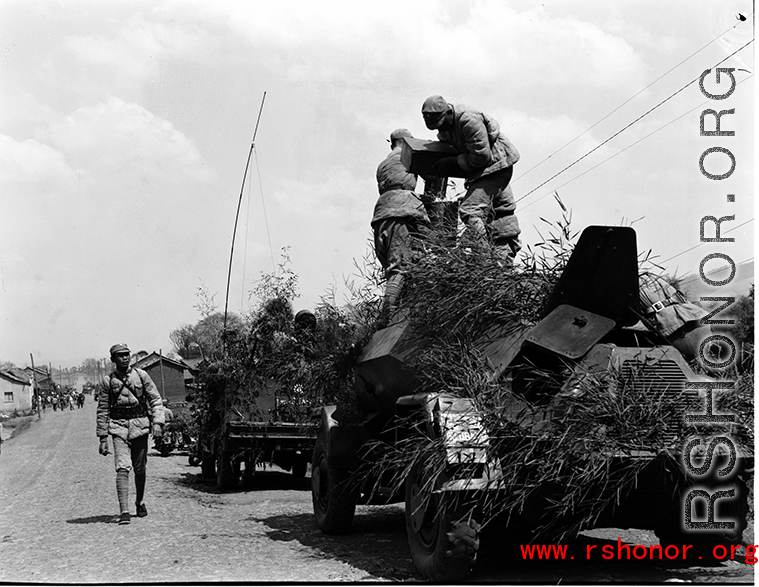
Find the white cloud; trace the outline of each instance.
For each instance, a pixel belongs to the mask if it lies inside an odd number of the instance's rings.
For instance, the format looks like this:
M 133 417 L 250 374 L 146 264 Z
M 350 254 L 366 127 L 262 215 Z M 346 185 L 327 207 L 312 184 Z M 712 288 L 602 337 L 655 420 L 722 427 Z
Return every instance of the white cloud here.
M 510 109 L 498 109 L 493 112 L 494 117 L 500 122 L 502 132 L 514 142 L 522 155 L 522 165 L 528 161 L 533 165 L 540 159 L 561 149 L 561 158 L 566 159 L 583 154 L 599 143 L 593 132 L 587 132 L 588 126 L 583 122 L 562 114 L 551 116 L 546 115 L 542 116 L 530 115 L 523 112 Z
M 381 6 L 345 2 L 200 3 L 200 8 L 210 13 L 214 19 L 226 18 L 231 29 L 245 36 L 256 51 L 249 57 L 297 81 L 327 81 L 382 84 L 385 79 L 456 87 L 464 80 L 491 87 L 501 95 L 517 77 L 520 87 L 573 86 L 580 93 L 590 95 L 599 88 L 622 92 L 640 79 L 643 72 L 642 60 L 624 38 L 603 31 L 591 23 L 568 17 L 553 18 L 543 9 L 532 9 L 519 12 L 496 0 L 482 0 L 472 3 L 429 2 L 383 2 Z M 584 87 L 577 83 L 582 78 Z
M 34 195 L 49 196 L 64 194 L 68 195 L 79 189 L 82 181 L 89 182 L 89 177 L 86 171 L 72 168 L 68 163 L 64 153 L 38 141 L 31 139 L 19 141 L 5 135 L 0 135 L 0 181 L 5 197 L 10 200 L 17 196 L 29 197 Z
M 80 66 L 83 72 L 97 72 L 117 80 L 124 84 L 140 82 L 156 73 L 161 62 L 168 58 L 202 58 L 204 45 L 207 41 L 207 31 L 191 22 L 182 22 L 182 19 L 157 20 L 148 20 L 141 14 L 136 14 L 127 19 L 121 26 L 117 27 L 112 35 L 94 34 L 73 35 L 65 38 L 62 43 L 61 49 Z
M 10 76 L 2 76 L 2 88 L 0 88 L 0 129 L 8 130 L 9 134 L 13 134 L 13 130 L 33 125 L 44 124 L 52 118 L 54 114 L 51 109 L 33 89 L 25 88 Z
M 86 354 L 96 331 L 120 332 L 122 316 L 110 317 L 111 284 L 92 286 L 115 261 L 131 279 L 115 301 L 133 311 L 131 340 L 161 332 L 197 317 L 191 307 L 198 277 L 223 296 L 232 225 L 242 169 L 262 91 L 269 91 L 257 141 L 262 178 L 275 257 L 280 247 L 291 244 L 293 264 L 308 300 L 352 269 L 351 260 L 364 254 L 376 192 L 373 172 L 387 152 L 386 136 L 394 128 L 405 125 L 418 137 L 432 138 L 418 113 L 423 99 L 433 92 L 492 114 L 523 155 L 514 179 L 517 198 L 603 140 L 661 98 L 684 83 L 672 75 L 555 156 L 522 181 L 526 170 L 573 138 L 712 36 L 691 26 L 710 17 L 688 2 L 636 1 L 633 5 L 579 0 L 541 5 L 530 0 L 424 0 L 372 3 L 288 0 L 273 2 L 190 0 L 139 3 L 82 1 L 37 11 L 4 9 L 0 31 L 7 44 L 0 104 L 0 182 L 3 198 L 13 194 L 12 220 L 0 217 L 4 270 L 14 297 L 6 303 L 26 332 L 30 303 L 35 303 L 34 318 L 42 327 L 57 320 L 71 331 L 82 323 L 81 352 Z M 691 210 L 688 199 L 699 193 L 697 163 L 701 152 L 695 115 L 559 190 L 566 203 L 577 212 L 577 226 L 656 213 L 664 227 L 639 223 L 641 242 L 681 238 L 683 220 L 674 208 Z M 534 200 L 691 107 L 684 94 L 533 195 Z M 248 241 L 248 278 L 272 263 L 254 175 L 250 177 L 253 201 Z M 557 206 L 548 197 L 519 211 L 527 242 L 538 215 L 555 218 Z M 113 219 L 128 225 L 129 245 L 113 237 Z M 60 341 L 37 336 L 51 353 L 71 339 L 65 332 Z M 240 272 L 235 268 L 232 292 L 241 291 Z M 736 95 L 740 114 L 752 110 Z M 747 190 L 736 189 L 745 202 L 751 198 Z M 96 345 L 107 349 L 111 336 Z
M 277 186 L 272 195 L 279 207 L 290 215 L 313 219 L 316 223 L 331 219 L 340 219 L 342 229 L 363 225 L 368 226 L 375 201 L 378 196 L 374 176 L 362 177 L 354 177 L 345 168 L 335 167 L 324 171 L 323 180 L 316 185 L 311 181 L 304 181 L 284 178 Z
M 204 161 L 191 141 L 168 122 L 157 117 L 138 104 L 128 103 L 121 99 L 113 97 L 106 102 L 91 106 L 82 106 L 64 119 L 52 125 L 46 133 L 50 141 L 72 156 L 86 160 L 92 167 L 92 173 L 102 177 L 112 173 L 122 177 L 126 175 L 145 183 L 157 181 L 169 181 L 175 178 L 182 180 L 208 181 L 213 174 L 204 167 Z

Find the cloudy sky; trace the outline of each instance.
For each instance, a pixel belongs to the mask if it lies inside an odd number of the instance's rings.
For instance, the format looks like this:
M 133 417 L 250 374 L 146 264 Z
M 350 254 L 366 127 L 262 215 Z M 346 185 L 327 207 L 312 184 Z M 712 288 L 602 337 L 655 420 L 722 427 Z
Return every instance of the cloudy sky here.
M 223 309 L 232 231 L 245 165 L 263 95 L 267 92 L 244 196 L 230 295 L 230 310 L 248 309 L 247 292 L 286 246 L 301 287 L 296 309 L 313 306 L 333 285 L 339 289 L 369 251 L 370 221 L 376 197 L 375 169 L 388 150 L 387 135 L 396 127 L 407 127 L 419 138 L 433 138 L 419 115 L 422 101 L 434 93 L 492 114 L 521 153 L 513 181 L 525 246 L 539 241 L 536 227 L 561 215 L 551 195 L 555 189 L 572 212 L 575 230 L 591 224 L 634 224 L 640 250 L 652 249 L 672 274 L 695 273 L 706 253 L 726 253 L 737 263 L 753 258 L 753 43 L 720 66 L 735 68 L 736 90 L 727 100 L 708 100 L 693 81 L 753 38 L 752 4 L 744 0 L 660 0 L 535 2 L 524 0 L 432 0 L 364 2 L 188 0 L 118 1 L 0 0 L 0 359 L 26 365 L 32 352 L 38 364 L 75 365 L 87 357 L 103 357 L 113 342 L 127 341 L 133 350 L 170 350 L 169 331 L 198 319 L 196 290 L 204 285 Z M 708 147 L 727 147 L 736 159 L 736 171 L 724 181 L 707 180 L 699 171 L 699 157 Z M 734 243 L 698 246 L 700 217 L 733 215 Z M 699 137 L 699 113 L 706 108 L 736 110 L 722 122 L 735 137 Z M 713 175 L 727 172 L 730 162 L 718 153 L 704 163 Z M 549 179 L 627 126 L 623 132 L 562 173 Z M 705 88 L 716 94 L 730 86 L 711 82 Z

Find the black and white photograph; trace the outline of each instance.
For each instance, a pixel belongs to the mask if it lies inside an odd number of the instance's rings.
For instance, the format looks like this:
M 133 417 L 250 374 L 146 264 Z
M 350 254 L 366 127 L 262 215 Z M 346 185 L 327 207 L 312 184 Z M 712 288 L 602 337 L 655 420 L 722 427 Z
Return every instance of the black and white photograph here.
M 759 545 L 754 534 L 754 332 L 755 6 L 753 0 L 566 0 L 431 0 L 363 2 L 340 0 L 0 0 L 0 584 L 147 584 L 396 583 L 542 585 L 573 584 L 754 584 Z

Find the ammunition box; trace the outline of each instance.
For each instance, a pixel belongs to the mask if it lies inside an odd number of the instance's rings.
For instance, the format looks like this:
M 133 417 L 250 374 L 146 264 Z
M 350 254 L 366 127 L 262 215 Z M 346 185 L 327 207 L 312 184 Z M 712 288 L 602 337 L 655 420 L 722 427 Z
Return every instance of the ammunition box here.
M 428 175 L 433 175 L 432 171 L 432 167 L 436 162 L 445 157 L 457 156 L 458 152 L 450 145 L 446 143 L 438 141 L 434 141 L 404 137 L 402 147 L 401 160 L 407 170 L 411 173 L 423 176 Z M 467 174 L 462 170 L 453 177 L 458 177 L 465 178 Z

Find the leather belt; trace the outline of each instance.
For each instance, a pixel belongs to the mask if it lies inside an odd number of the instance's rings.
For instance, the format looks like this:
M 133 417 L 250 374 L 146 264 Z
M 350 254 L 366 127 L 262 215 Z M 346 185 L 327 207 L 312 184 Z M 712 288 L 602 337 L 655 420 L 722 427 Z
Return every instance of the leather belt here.
M 110 419 L 128 419 L 144 417 L 148 415 L 144 405 L 138 404 L 131 406 L 117 406 L 110 409 Z
M 664 308 L 675 304 L 676 302 L 672 301 L 671 299 L 667 298 L 668 299 L 656 301 L 643 312 L 647 315 L 653 313 L 657 313 L 663 310 Z
M 407 188 L 402 185 L 390 185 L 392 186 L 387 186 L 383 188 L 381 194 L 383 194 L 390 191 L 398 190 L 409 191 L 413 191 L 413 188 Z

